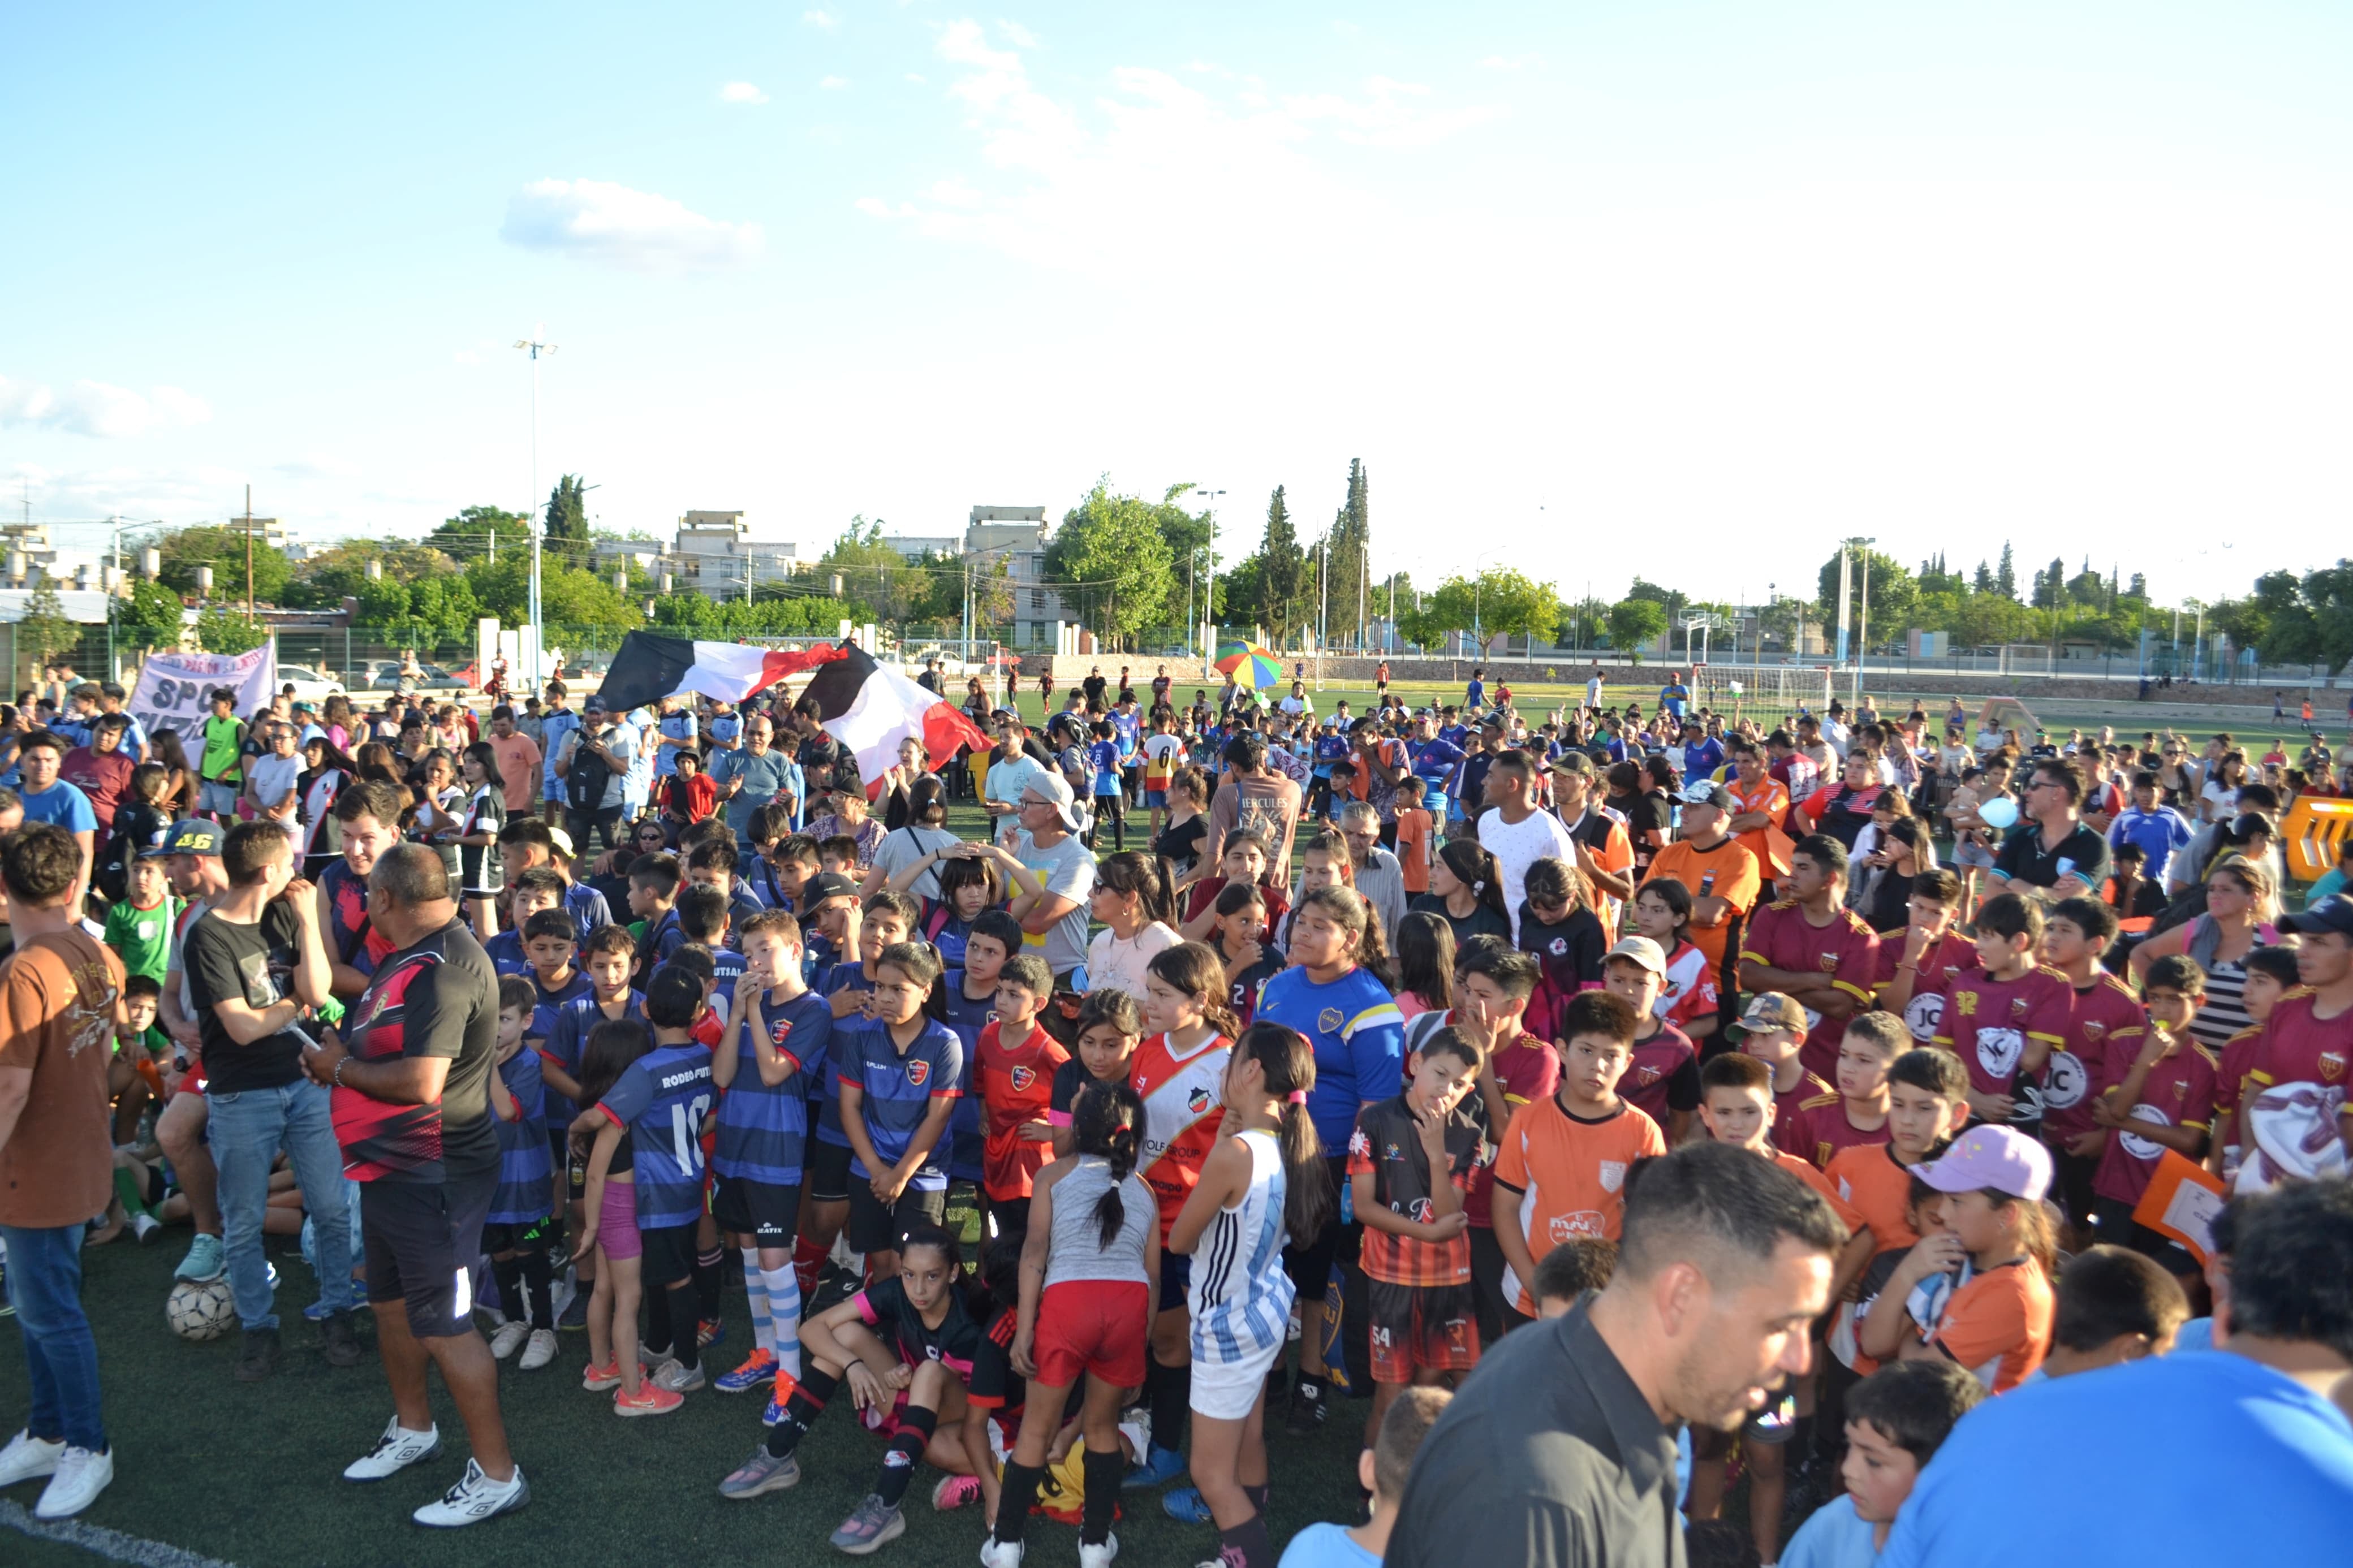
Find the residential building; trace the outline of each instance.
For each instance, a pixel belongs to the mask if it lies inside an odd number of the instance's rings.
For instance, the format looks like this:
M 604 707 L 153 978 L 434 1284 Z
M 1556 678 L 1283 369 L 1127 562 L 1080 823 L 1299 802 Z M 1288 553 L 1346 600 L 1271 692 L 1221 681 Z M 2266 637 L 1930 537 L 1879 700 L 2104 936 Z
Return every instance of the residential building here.
M 679 519 L 673 547 L 663 563 L 675 576 L 678 588 L 699 590 L 713 598 L 743 594 L 747 585 L 789 578 L 804 569 L 795 542 L 755 540 L 743 511 L 689 510 Z
M 971 510 L 962 548 L 964 558 L 978 566 L 1003 560 L 1013 584 L 1012 645 L 1018 647 L 1053 647 L 1057 623 L 1074 623 L 1077 619 L 1057 589 L 1046 581 L 1045 563 L 1050 531 L 1044 508 L 975 505 Z

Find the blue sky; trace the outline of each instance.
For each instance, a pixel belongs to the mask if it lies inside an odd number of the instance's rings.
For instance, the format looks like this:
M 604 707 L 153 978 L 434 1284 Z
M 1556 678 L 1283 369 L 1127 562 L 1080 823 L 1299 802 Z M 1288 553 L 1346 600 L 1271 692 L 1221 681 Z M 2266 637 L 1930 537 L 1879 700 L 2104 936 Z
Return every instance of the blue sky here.
M 540 476 L 585 471 L 601 527 L 663 531 L 687 508 L 745 509 L 761 533 L 818 548 L 856 511 L 910 533 L 955 532 L 973 502 L 1068 507 L 1100 475 L 1147 494 L 1182 479 L 1222 488 L 1229 554 L 1250 549 L 1276 482 L 1310 532 L 1331 518 L 1353 457 L 1372 471 L 1376 564 L 1434 580 L 1494 560 L 1614 597 L 1636 572 L 1728 598 L 1807 579 L 1839 535 L 1873 534 L 1895 554 L 2120 560 L 2166 598 L 2242 590 L 2258 570 L 2331 560 L 2346 549 L 2353 240 L 2353 19 L 2317 5 L 1043 5 L 1007 11 L 830 0 L 823 5 L 148 11 L 18 6 L 5 25 L 13 121 L 0 262 L 0 481 L 47 519 L 227 517 L 243 493 L 311 538 L 421 531 L 469 502 L 522 505 L 531 491 L 527 364 L 508 344 L 543 325 Z

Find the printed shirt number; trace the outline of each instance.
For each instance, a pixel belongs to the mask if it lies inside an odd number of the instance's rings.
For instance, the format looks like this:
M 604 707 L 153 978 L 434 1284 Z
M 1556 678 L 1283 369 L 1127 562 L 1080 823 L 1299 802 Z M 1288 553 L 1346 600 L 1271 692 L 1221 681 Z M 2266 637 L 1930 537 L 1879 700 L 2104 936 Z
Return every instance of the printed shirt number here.
M 704 1092 L 685 1104 L 674 1105 L 672 1109 L 672 1126 L 676 1163 L 681 1171 L 691 1175 L 700 1173 L 702 1168 L 702 1154 L 699 1136 L 702 1121 L 712 1102 L 712 1095 Z

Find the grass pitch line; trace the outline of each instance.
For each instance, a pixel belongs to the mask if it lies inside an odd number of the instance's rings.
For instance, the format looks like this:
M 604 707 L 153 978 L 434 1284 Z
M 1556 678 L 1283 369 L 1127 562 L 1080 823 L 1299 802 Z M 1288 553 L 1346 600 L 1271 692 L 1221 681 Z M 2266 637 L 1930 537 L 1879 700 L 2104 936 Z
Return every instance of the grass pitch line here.
M 0 1524 L 33 1538 L 76 1547 L 112 1562 L 140 1568 L 236 1568 L 233 1564 L 180 1547 L 132 1536 L 116 1531 L 75 1521 L 49 1523 L 39 1521 L 18 1502 L 0 1500 Z

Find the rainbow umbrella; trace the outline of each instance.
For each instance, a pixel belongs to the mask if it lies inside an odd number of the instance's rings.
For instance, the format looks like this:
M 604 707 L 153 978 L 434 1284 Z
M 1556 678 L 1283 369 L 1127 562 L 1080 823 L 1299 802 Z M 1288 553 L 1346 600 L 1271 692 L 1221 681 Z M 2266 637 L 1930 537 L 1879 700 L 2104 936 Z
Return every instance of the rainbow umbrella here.
M 1273 687 L 1282 679 L 1281 662 L 1278 656 L 1261 647 L 1246 642 L 1238 641 L 1220 645 L 1213 666 L 1220 672 L 1235 676 L 1239 682 L 1259 689 Z

